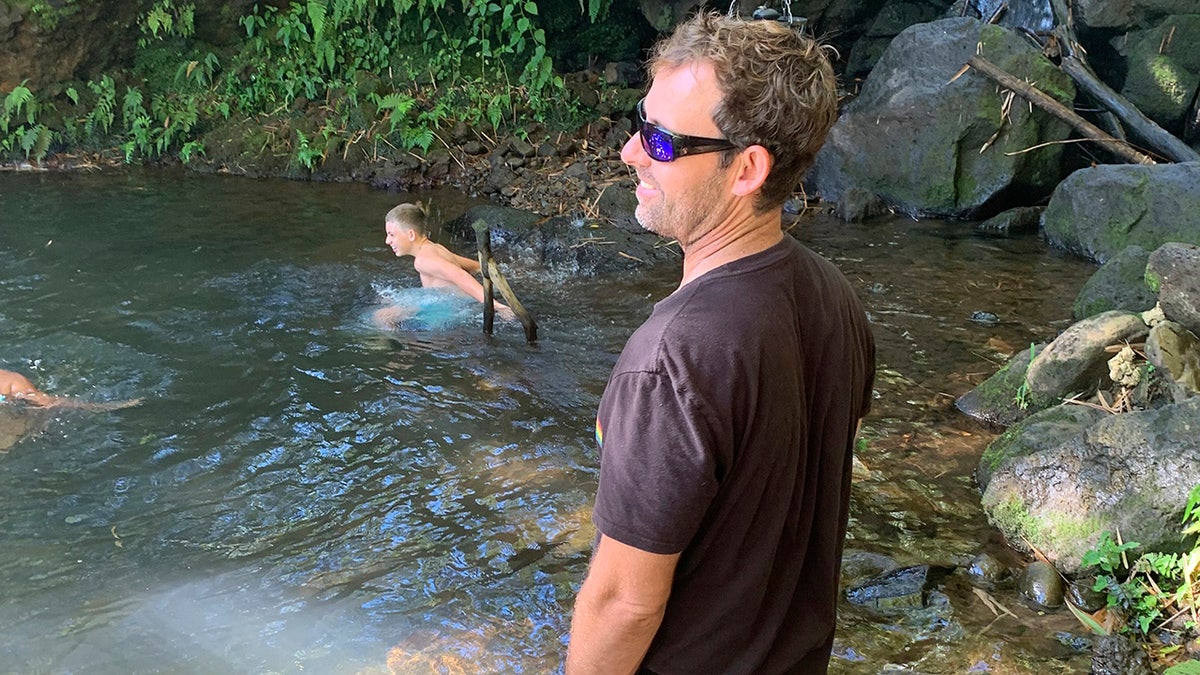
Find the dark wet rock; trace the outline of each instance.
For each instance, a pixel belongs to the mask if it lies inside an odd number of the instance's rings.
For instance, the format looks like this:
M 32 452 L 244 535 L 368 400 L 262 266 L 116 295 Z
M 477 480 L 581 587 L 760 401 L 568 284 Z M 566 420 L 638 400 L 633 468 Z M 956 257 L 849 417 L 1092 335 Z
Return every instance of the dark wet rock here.
M 980 385 L 955 400 L 955 406 L 966 415 L 985 422 L 1006 427 L 1016 423 L 1036 411 L 1036 406 L 1032 409 L 1026 395 L 1025 376 L 1033 353 L 1038 353 L 1045 345 L 1037 345 L 1030 349 L 1024 349 L 1015 354 L 1004 367 Z
M 1141 247 L 1134 245 L 1127 247 L 1108 260 L 1088 279 L 1074 301 L 1073 314 L 1075 320 L 1080 320 L 1106 311 L 1117 310 L 1140 312 L 1153 307 L 1156 301 L 1155 293 L 1146 285 L 1143 279 L 1150 253 Z
M 1007 566 L 992 554 L 984 552 L 975 556 L 964 569 L 967 576 L 974 584 L 989 588 L 993 587 L 1008 578 L 1010 572 Z
M 445 226 L 445 230 L 454 237 L 471 242 L 476 239 L 471 224 L 482 218 L 490 227 L 493 253 L 501 264 L 518 268 L 525 274 L 545 273 L 590 276 L 625 270 L 636 270 L 663 261 L 679 258 L 677 248 L 663 245 L 663 239 L 648 233 L 634 234 L 621 229 L 604 220 L 573 218 L 562 216 L 544 218 L 534 213 L 503 207 L 485 205 L 474 207 Z
M 1075 171 L 1056 187 L 1041 221 L 1046 239 L 1053 245 L 1103 264 L 1131 244 L 1153 251 L 1169 241 L 1200 245 L 1200 190 L 1195 189 L 1200 182 L 1200 162 L 1151 165 L 1099 165 Z
M 1146 355 L 1148 360 L 1162 376 L 1174 402 L 1181 402 L 1186 399 L 1200 394 L 1200 337 L 1178 324 L 1168 321 L 1162 321 L 1155 324 L 1146 342 Z
M 847 589 L 846 594 L 849 603 L 869 608 L 882 613 L 893 613 L 922 608 L 925 604 L 925 593 L 929 584 L 930 567 L 926 565 L 919 565 L 891 571 Z
M 1088 406 L 1074 405 L 1060 405 L 1043 410 L 1012 426 L 989 444 L 982 454 L 976 473 L 976 479 L 982 490 L 987 488 L 994 473 L 1007 462 L 1055 448 L 1082 435 L 1085 430 L 1106 416 L 1105 412 Z
M 995 83 L 973 70 L 950 82 L 971 56 L 979 53 L 1006 71 L 1024 79 L 1036 81 L 1044 92 L 1069 105 L 1075 97 L 1072 81 L 1017 32 L 969 18 L 952 18 L 909 27 L 894 39 L 868 77 L 859 96 L 845 108 L 820 152 L 810 182 L 825 201 L 840 201 L 847 190 L 856 186 L 875 194 L 898 211 L 916 216 L 972 217 L 1001 198 L 1019 192 L 1032 201 L 1050 192 L 1061 177 L 1062 144 L 1052 143 L 1035 152 L 1005 154 L 1068 137 L 1069 127 L 1036 107 L 1014 106 L 1002 129 L 996 123 L 996 112 L 1003 105 Z
M 1184 14 L 1196 11 L 1195 0 L 1155 0 L 1151 2 L 1130 2 L 1130 0 L 1075 0 L 1072 5 L 1073 18 L 1082 26 L 1090 28 L 1125 29 L 1148 24 L 1150 19 L 1160 17 L 1165 14 Z
M 1034 561 L 1025 568 L 1018 582 L 1018 588 L 1022 596 L 1031 603 L 1044 608 L 1051 609 L 1059 607 L 1063 604 L 1064 592 L 1064 584 L 1062 578 L 1053 566 L 1041 561 Z
M 533 145 L 524 139 L 516 138 L 509 141 L 509 149 L 512 154 L 522 158 L 528 158 L 533 156 L 537 152 Z
M 1124 633 L 1099 637 L 1095 642 L 1090 675 L 1153 675 L 1154 671 L 1149 656 L 1140 644 Z
M 1035 356 L 1026 372 L 1026 380 L 1033 404 L 1040 408 L 1050 401 L 1054 402 L 1076 395 L 1090 396 L 1100 387 L 1108 385 L 1108 360 L 1112 356 L 1105 351 L 1108 346 L 1128 342 L 1141 342 L 1149 331 L 1139 314 L 1119 311 L 1103 313 L 1076 323 L 1063 332 Z
M 461 148 L 464 153 L 471 156 L 475 156 L 482 155 L 487 153 L 487 148 L 480 141 L 470 140 L 462 144 Z
M 636 195 L 626 187 L 619 185 L 609 185 L 603 190 L 597 203 L 597 209 L 601 217 L 607 220 L 620 229 L 632 233 L 645 233 L 645 231 L 637 221 L 635 215 L 637 204 Z
M 1182 243 L 1172 242 L 1163 245 L 1150 254 L 1145 273 L 1146 282 L 1158 295 L 1158 302 L 1167 318 L 1182 325 L 1193 332 L 1200 334 L 1200 246 Z
M 1107 597 L 1105 593 L 1092 589 L 1096 579 L 1090 577 L 1072 580 L 1067 586 L 1065 599 L 1078 608 L 1090 613 L 1094 613 L 1107 605 Z
M 1033 234 L 1039 230 L 1041 215 L 1044 209 L 1043 207 L 1031 206 L 1029 207 L 1018 207 L 1006 210 L 978 224 L 975 229 L 982 232 L 1008 235 L 1013 234 Z
M 847 588 L 858 585 L 866 580 L 896 569 L 901 566 L 892 558 L 882 554 L 866 551 L 846 550 L 843 554 L 841 565 L 841 586 Z
M 853 45 L 846 62 L 845 75 L 849 77 L 860 76 L 867 74 L 886 50 L 892 39 L 912 25 L 933 21 L 941 17 L 942 12 L 940 7 L 934 3 L 890 2 L 884 3 L 863 34 Z
M 835 215 L 847 222 L 860 222 L 871 218 L 889 213 L 889 209 L 882 199 L 872 191 L 852 186 L 846 189 L 837 200 L 834 211 Z
M 995 313 L 979 310 L 975 311 L 969 316 L 969 320 L 974 323 L 984 326 L 994 326 L 1000 323 L 999 317 Z
M 1150 28 L 1129 31 L 1113 42 L 1115 47 L 1125 55 L 1129 69 L 1121 93 L 1140 111 L 1166 129 L 1178 134 L 1181 129 L 1181 122 L 1200 86 L 1200 52 L 1194 48 L 1200 41 L 1200 7 L 1195 2 L 1187 12 L 1164 17 Z
M 1150 550 L 1179 545 L 1178 515 L 1192 487 L 1200 482 L 1200 396 L 1183 402 L 1152 409 L 1105 416 L 1074 438 L 1054 447 L 1003 462 L 992 475 L 980 501 L 991 522 L 1006 536 L 1010 544 L 1021 550 L 1037 549 L 1068 575 L 1079 572 L 1081 556 L 1096 544 L 1101 533 L 1119 531 L 1126 541 L 1137 541 Z

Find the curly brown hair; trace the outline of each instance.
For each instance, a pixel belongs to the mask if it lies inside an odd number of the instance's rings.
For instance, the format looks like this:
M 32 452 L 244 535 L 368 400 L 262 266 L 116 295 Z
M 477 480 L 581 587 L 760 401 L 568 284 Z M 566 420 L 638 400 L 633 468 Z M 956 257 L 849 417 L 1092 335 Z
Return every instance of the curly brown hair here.
M 740 149 L 761 144 L 773 157 L 773 165 L 754 205 L 760 213 L 783 204 L 811 166 L 837 116 L 836 78 L 827 53 L 834 50 L 779 22 L 762 20 L 749 21 L 703 12 L 678 26 L 673 34 L 656 46 L 648 64 L 651 77 L 664 69 L 672 69 L 702 61 L 712 66 L 723 98 L 712 114 L 717 128 Z M 723 153 L 722 166 L 729 166 L 737 150 Z

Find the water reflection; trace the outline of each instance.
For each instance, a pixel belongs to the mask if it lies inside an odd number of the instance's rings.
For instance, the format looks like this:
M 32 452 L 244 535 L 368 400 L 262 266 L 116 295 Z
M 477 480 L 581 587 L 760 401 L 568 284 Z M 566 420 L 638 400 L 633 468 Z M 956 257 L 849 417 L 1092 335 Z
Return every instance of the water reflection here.
M 98 176 L 0 175 L 0 366 L 26 371 L 47 391 L 97 400 L 146 399 L 140 408 L 96 414 L 63 411 L 41 420 L 0 456 L 0 663 L 18 672 L 261 672 L 551 672 L 562 658 L 572 599 L 584 572 L 593 534 L 588 515 L 596 479 L 592 419 L 605 379 L 625 338 L 675 282 L 675 270 L 616 280 L 553 279 L 516 270 L 509 277 L 538 319 L 542 339 L 529 346 L 515 322 L 483 337 L 478 317 L 455 314 L 445 324 L 380 331 L 367 320 L 374 308 L 412 291 L 418 280 L 382 246 L 381 214 L 406 197 L 350 186 L 130 174 Z M 963 235 L 964 226 L 892 222 L 861 227 L 819 221 L 804 225 L 803 240 L 837 262 L 863 292 L 879 338 L 881 377 L 853 496 L 850 548 L 889 554 L 903 563 L 941 561 L 972 553 L 991 538 L 969 474 L 990 433 L 959 417 L 948 405 L 1013 349 L 1050 337 L 1067 321 L 1064 293 L 1073 294 L 1091 268 L 1048 253 L 1034 240 L 989 240 Z M 925 672 L 961 672 L 1000 642 L 1025 655 L 1037 645 L 998 625 L 988 637 L 974 637 L 990 618 L 962 592 L 953 624 L 915 639 L 848 610 L 839 628 L 838 672 L 880 672 L 887 663 L 922 662 Z M 459 194 L 421 195 L 448 212 L 468 206 Z M 968 320 L 976 309 L 996 313 L 1001 323 L 985 327 Z

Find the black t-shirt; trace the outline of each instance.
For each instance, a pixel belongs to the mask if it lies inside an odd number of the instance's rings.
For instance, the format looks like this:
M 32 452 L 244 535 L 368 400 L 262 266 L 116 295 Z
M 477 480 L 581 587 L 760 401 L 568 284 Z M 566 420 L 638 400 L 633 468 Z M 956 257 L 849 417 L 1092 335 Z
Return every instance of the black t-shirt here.
M 846 279 L 833 265 L 786 235 L 779 245 L 708 272 L 658 303 L 649 319 L 631 336 L 610 378 L 597 415 L 597 437 L 601 445 L 601 472 L 593 518 L 601 534 L 654 554 L 681 553 L 664 619 L 642 666 L 657 673 L 824 673 L 833 638 L 840 558 L 848 515 L 852 447 L 857 421 L 869 410 L 874 372 L 874 344 L 863 309 Z

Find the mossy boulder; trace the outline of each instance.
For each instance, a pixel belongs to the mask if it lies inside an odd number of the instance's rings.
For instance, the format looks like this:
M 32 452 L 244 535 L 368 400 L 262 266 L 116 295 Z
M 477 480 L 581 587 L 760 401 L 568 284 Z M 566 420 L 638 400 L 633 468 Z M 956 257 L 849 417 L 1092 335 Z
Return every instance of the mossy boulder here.
M 1062 145 L 1054 142 L 1069 136 L 1067 125 L 1038 108 L 1024 105 L 1006 106 L 1002 91 L 989 79 L 973 70 L 955 77 L 970 57 L 978 54 L 1021 79 L 1037 82 L 1040 90 L 1069 106 L 1076 93 L 1071 80 L 1016 31 L 968 18 L 951 18 L 909 27 L 893 39 L 865 82 L 860 95 L 845 108 L 820 153 L 809 184 L 827 201 L 837 202 L 855 189 L 872 192 L 895 210 L 915 216 L 972 217 L 1022 200 L 1029 205 L 1050 192 L 1062 177 Z
M 1084 430 L 1107 414 L 1090 406 L 1062 404 L 1038 412 L 1011 427 L 989 444 L 983 453 L 976 471 L 976 479 L 981 489 L 986 489 L 994 473 L 1008 462 L 1059 446 L 1081 435 Z
M 1134 245 L 1125 248 L 1102 265 L 1086 282 L 1074 301 L 1073 316 L 1078 321 L 1107 311 L 1120 310 L 1138 312 L 1153 308 L 1157 295 L 1145 282 L 1144 278 L 1150 252 L 1139 246 Z
M 1069 441 L 1000 463 L 983 493 L 982 505 L 989 518 L 1015 548 L 1030 551 L 1036 548 L 1065 573 L 1079 572 L 1083 554 L 1096 545 L 1101 533 L 1119 531 L 1126 541 L 1139 541 L 1145 548 L 1168 549 L 1181 543 L 1179 518 L 1192 487 L 1200 482 L 1200 396 L 1174 405 L 1116 415 L 1105 415 Z M 1040 443 L 1032 438 L 1020 442 L 1031 447 Z M 1036 433 L 1033 425 L 1025 433 Z
M 1133 31 L 1122 36 L 1117 43 L 1118 47 L 1125 47 L 1127 53 L 1128 73 L 1121 93 L 1142 112 L 1166 129 L 1178 133 L 1182 130 L 1183 119 L 1200 84 L 1200 51 L 1195 48 L 1200 42 L 1200 13 L 1167 16 L 1151 29 Z
M 1099 263 L 1104 263 L 1132 244 L 1153 251 L 1166 242 L 1180 242 L 1200 245 L 1200 162 L 1152 165 L 1100 165 L 1075 171 L 1056 188 L 1042 217 L 1043 231 L 1048 243 Z

